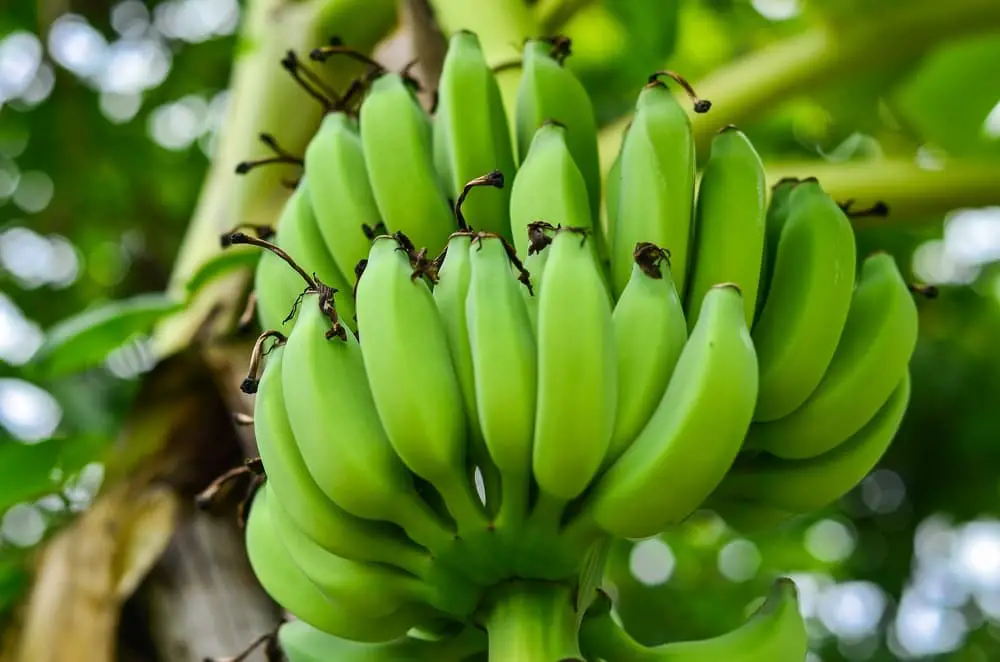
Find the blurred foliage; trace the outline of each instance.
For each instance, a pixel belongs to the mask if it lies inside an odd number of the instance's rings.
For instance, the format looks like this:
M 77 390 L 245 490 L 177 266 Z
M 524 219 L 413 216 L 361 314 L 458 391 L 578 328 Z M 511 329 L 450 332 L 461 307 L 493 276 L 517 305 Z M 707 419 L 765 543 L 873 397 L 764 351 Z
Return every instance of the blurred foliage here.
M 24 379 L 50 394 L 58 404 L 57 423 L 40 438 L 19 436 L 15 423 L 29 408 L 22 390 L 0 389 L 0 481 L 0 608 L 10 607 L 25 585 L 24 565 L 30 546 L 86 501 L 97 486 L 81 484 L 81 470 L 106 455 L 150 359 L 141 335 L 168 305 L 139 310 L 130 318 L 107 317 L 110 303 L 164 287 L 205 174 L 215 128 L 208 121 L 195 139 L 161 144 L 152 139 L 165 116 L 163 110 L 180 101 L 205 109 L 226 86 L 236 39 L 225 32 L 190 41 L 155 32 L 164 7 L 179 0 L 75 3 L 72 9 L 107 41 L 152 40 L 168 55 L 169 72 L 160 84 L 134 94 L 113 95 L 44 55 L 55 82 L 48 94 L 32 103 L 9 99 L 0 108 L 0 286 L 10 305 L 0 307 L 0 330 L 8 335 L 0 375 L 8 386 Z M 790 573 L 818 589 L 807 594 L 818 660 L 862 659 L 889 660 L 903 656 L 894 626 L 918 599 L 928 654 L 951 654 L 953 660 L 1000 660 L 996 623 L 1000 623 L 1000 596 L 1000 524 L 974 555 L 961 558 L 964 522 L 997 516 L 1000 491 L 1000 352 L 995 351 L 1000 331 L 1000 212 L 1000 207 L 960 228 L 959 217 L 894 219 L 890 227 L 870 222 L 860 234 L 859 255 L 875 249 L 890 250 L 915 279 L 941 283 L 941 298 L 921 302 L 921 339 L 913 364 L 913 396 L 906 422 L 878 473 L 840 503 L 772 533 L 743 542 L 706 514 L 656 543 L 618 544 L 611 553 L 609 589 L 618 595 L 622 619 L 637 638 L 651 642 L 713 635 L 733 627 L 776 574 Z M 940 156 L 1000 159 L 1000 25 L 990 34 L 958 40 L 908 61 L 881 67 L 876 42 L 866 63 L 834 81 L 815 81 L 744 127 L 767 162 L 816 159 L 844 164 L 887 155 L 933 166 Z M 768 0 L 646 0 L 627 2 L 586 2 L 560 30 L 574 38 L 571 65 L 591 91 L 602 124 L 626 114 L 650 71 L 668 66 L 695 81 L 741 56 L 814 29 L 825 22 L 862 21 L 880 2 Z M 44 371 L 24 364 L 22 351 L 42 330 L 79 313 L 106 320 L 95 343 L 72 334 L 70 341 L 87 345 L 86 370 Z M 60 238 L 70 241 L 79 269 L 72 279 L 26 278 L 25 251 Z M 43 15 L 45 3 L 10 3 L 0 17 L 0 40 L 20 30 L 38 34 L 45 50 L 55 16 Z M 52 199 L 38 208 L 2 191 L 3 174 L 43 172 L 52 182 Z M 149 7 L 145 29 L 122 37 L 111 20 L 122 5 Z M 190 291 L 219 274 L 247 265 L 247 254 L 231 253 L 202 269 Z M 884 602 L 867 622 L 857 616 L 874 589 Z M 943 531 L 934 566 L 926 554 L 929 527 Z M 139 110 L 127 118 L 108 111 L 115 102 L 137 102 Z M 831 634 L 837 608 L 857 627 Z M 660 570 L 660 580 L 639 582 L 636 564 Z M 721 570 L 731 558 L 742 559 L 740 578 Z M 43 271 L 65 268 L 66 253 L 56 255 Z M 25 228 L 44 242 L 13 242 Z M 866 593 L 836 592 L 835 587 L 868 587 Z M 875 498 L 894 485 L 893 499 Z

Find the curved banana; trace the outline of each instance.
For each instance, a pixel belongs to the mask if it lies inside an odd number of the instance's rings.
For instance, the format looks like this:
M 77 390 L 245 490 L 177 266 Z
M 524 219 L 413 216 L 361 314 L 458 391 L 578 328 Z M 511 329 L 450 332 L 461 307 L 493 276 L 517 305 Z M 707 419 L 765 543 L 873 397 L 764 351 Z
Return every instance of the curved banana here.
M 352 287 L 336 265 L 326 249 L 311 202 L 309 181 L 304 177 L 285 205 L 276 231 L 275 244 L 289 254 L 306 273 L 314 274 L 325 284 L 336 289 L 338 293 L 338 310 L 344 323 L 352 329 L 356 327 Z M 300 285 L 285 311 L 286 316 L 305 287 Z M 292 278 L 300 279 L 287 265 L 282 265 Z M 264 255 L 261 261 L 277 259 L 274 255 Z M 268 303 L 267 309 L 275 307 Z
M 284 329 L 294 318 L 289 319 L 289 315 L 293 312 L 293 307 L 298 297 L 306 287 L 303 281 L 280 257 L 265 249 L 258 260 L 254 275 L 254 292 L 256 296 L 256 313 L 261 329 Z
M 613 239 L 616 231 L 621 183 L 621 150 L 619 149 L 609 169 L 605 180 L 604 197 L 604 212 L 601 227 L 606 246 L 613 247 Z M 612 248 L 609 252 L 613 252 Z
M 785 459 L 801 459 L 820 455 L 834 448 L 863 427 L 876 413 L 900 381 L 916 345 L 918 326 L 917 308 L 892 255 L 877 253 L 865 258 L 851 302 L 845 326 L 832 359 L 819 384 L 803 405 L 782 419 L 751 425 L 746 442 L 747 448 L 763 450 Z
M 804 513 L 819 509 L 838 499 L 858 484 L 875 466 L 884 454 L 898 430 L 907 409 L 910 393 L 910 378 L 908 370 L 888 399 L 872 419 L 846 441 L 824 454 L 804 460 L 786 460 L 763 454 L 733 468 L 717 489 L 718 498 L 734 501 L 746 501 L 792 513 Z
M 581 629 L 581 650 L 591 659 L 600 659 L 612 662 L 798 662 L 804 660 L 809 650 L 809 640 L 798 604 L 796 587 L 790 578 L 780 578 L 774 584 L 765 601 L 743 626 L 726 634 L 708 640 L 677 642 L 647 648 L 636 641 L 612 619 L 609 611 L 584 620 Z
M 603 461 L 613 431 L 617 404 L 617 371 L 612 314 L 607 292 L 592 253 L 590 236 L 565 228 L 557 232 L 550 247 L 544 277 L 538 292 L 538 382 L 533 444 L 533 471 L 541 491 L 558 499 L 568 500 L 577 497 L 587 486 Z
M 510 182 L 515 173 L 514 156 L 507 119 L 496 78 L 486 60 L 477 36 L 469 31 L 458 31 L 450 37 L 438 88 L 438 110 L 433 125 L 435 146 L 438 150 L 439 174 L 445 179 L 447 192 L 456 201 L 468 181 L 497 169 Z M 510 236 L 508 217 L 510 190 L 505 187 L 483 190 L 464 202 L 463 213 L 474 229 Z
M 687 278 L 695 188 L 695 149 L 691 123 L 687 114 L 664 83 L 657 80 L 646 85 L 639 95 L 632 124 L 624 138 L 621 153 L 621 169 L 617 221 L 611 252 L 613 281 L 616 296 L 620 294 L 630 279 L 633 263 L 632 254 L 637 242 L 651 242 L 666 249 L 670 255 L 670 271 L 678 292 L 684 294 Z
M 278 631 L 277 638 L 282 651 L 289 662 L 413 662 L 417 660 L 432 660 L 436 662 L 462 662 L 486 650 L 487 644 L 484 633 L 477 628 L 469 627 L 454 635 L 433 641 L 410 636 L 405 636 L 393 641 L 380 643 L 367 643 L 347 640 L 330 635 L 317 629 L 302 621 L 292 621 L 282 624 Z
M 771 531 L 780 528 L 797 518 L 800 514 L 769 507 L 757 502 L 727 499 L 721 496 L 713 495 L 705 502 L 704 507 L 713 511 L 724 520 L 727 526 L 734 531 L 747 536 Z
M 448 237 L 456 228 L 454 217 L 434 168 L 431 122 L 403 78 L 397 73 L 385 73 L 375 80 L 361 106 L 359 120 L 366 169 L 380 214 L 389 231 L 404 231 L 417 247 L 425 247 L 434 255 L 445 246 Z
M 383 618 L 374 619 L 361 616 L 351 607 L 331 602 L 305 575 L 292 559 L 282 544 L 274 524 L 274 514 L 270 507 L 270 482 L 258 490 L 252 501 L 246 525 L 245 536 L 248 559 L 255 575 L 266 592 L 282 607 L 315 628 L 336 636 L 357 641 L 374 642 L 389 641 L 402 636 L 410 629 L 425 620 L 429 608 L 416 606 L 403 608 Z
M 663 250 L 652 244 L 641 244 L 635 248 L 631 278 L 616 304 L 612 315 L 618 371 L 618 400 L 616 421 L 605 463 L 612 464 L 640 433 L 663 396 L 688 337 L 688 331 L 681 303 L 669 271 L 669 259 Z
M 331 325 L 322 308 L 332 304 L 313 292 L 303 298 L 297 322 L 283 351 L 281 383 L 288 420 L 303 461 L 314 481 L 331 501 L 355 516 L 398 524 L 417 543 L 435 552 L 445 549 L 454 539 L 448 523 L 442 522 L 415 491 L 412 476 L 396 454 L 384 430 L 369 387 L 361 348 L 352 333 L 328 337 Z
M 601 176 L 599 164 L 596 117 L 589 97 L 581 82 L 552 55 L 560 47 L 550 41 L 530 39 L 524 44 L 521 80 L 515 104 L 515 127 L 519 159 L 522 165 L 526 161 L 537 131 L 545 122 L 554 121 L 566 127 L 566 142 L 585 183 L 588 198 L 589 226 L 597 227 L 601 198 Z M 604 258 L 607 250 L 599 233 L 596 237 L 597 254 Z M 555 224 L 560 222 L 549 218 L 541 218 Z M 582 225 L 577 221 L 566 225 Z M 518 253 L 524 255 L 519 246 Z
M 268 479 L 269 488 L 283 504 L 300 529 L 328 551 L 348 559 L 392 563 L 418 575 L 428 562 L 427 552 L 402 535 L 398 529 L 390 524 L 365 520 L 351 515 L 330 500 L 317 485 L 303 459 L 288 421 L 281 374 L 284 348 L 279 346 L 269 351 L 257 393 L 254 409 L 254 425 L 257 444 Z
M 537 130 L 511 186 L 510 211 L 510 232 L 513 237 L 515 250 L 518 255 L 528 256 L 530 243 L 528 229 L 531 224 L 540 221 L 556 226 L 593 229 L 590 204 L 588 199 L 587 184 L 570 151 L 566 128 L 556 123 L 548 122 L 541 125 Z
M 420 579 L 393 566 L 348 560 L 326 551 L 299 530 L 278 499 L 267 499 L 267 506 L 276 537 L 289 556 L 307 578 L 318 588 L 325 598 L 338 607 L 368 618 L 382 618 L 391 615 L 408 604 L 419 604 L 422 600 L 421 590 L 424 586 Z
M 371 242 L 364 227 L 374 229 L 382 220 L 366 172 L 365 157 L 356 119 L 343 112 L 332 112 L 327 115 L 306 149 L 304 160 L 306 176 L 318 184 L 309 187 L 309 195 L 321 235 L 341 274 L 349 278 L 353 276 L 356 265 L 368 255 Z M 352 295 L 348 289 L 344 294 Z
M 760 373 L 760 386 L 754 420 L 760 422 L 772 421 L 786 416 L 802 405 L 820 382 L 833 356 L 846 321 L 853 291 L 856 260 L 854 233 L 848 218 L 837 204 L 814 181 L 799 184 L 787 201 L 787 216 L 777 247 L 770 286 L 766 301 L 751 334 L 757 351 Z
M 454 369 L 443 323 L 429 289 L 422 278 L 415 277 L 406 253 L 394 237 L 382 236 L 375 239 L 366 268 L 357 286 L 358 316 L 362 355 L 376 408 L 390 442 L 400 458 L 414 473 L 430 482 L 442 496 L 460 530 L 485 528 L 485 516 L 467 473 L 467 423 L 460 384 Z
M 737 128 L 728 126 L 714 137 L 709 157 L 702 174 L 697 196 L 691 270 L 687 287 L 686 310 L 689 329 L 696 324 L 704 297 L 710 288 L 719 283 L 735 283 L 741 290 L 747 328 L 753 324 L 764 247 L 766 189 L 763 167 L 759 156 L 747 137 Z
M 470 443 L 469 452 L 471 458 L 480 469 L 484 483 L 488 510 L 492 512 L 500 490 L 499 475 L 489 456 L 480 428 L 476 402 L 475 383 L 466 320 L 466 306 L 471 270 L 469 262 L 469 247 L 473 235 L 463 230 L 452 235 L 449 239 L 442 263 L 438 270 L 438 281 L 432 293 L 443 323 L 453 364 L 461 389 L 468 421 Z
M 480 427 L 491 458 L 500 472 L 502 494 L 499 522 L 519 521 L 525 515 L 532 470 L 532 435 L 534 427 L 537 381 L 536 347 L 530 319 L 520 291 L 523 287 L 514 277 L 504 240 L 497 236 L 479 235 L 468 252 L 471 274 L 466 305 L 467 334 L 474 371 L 476 406 Z
M 665 393 L 642 431 L 625 452 L 600 479 L 589 496 L 581 517 L 591 517 L 601 529 L 620 537 L 642 538 L 654 535 L 688 516 L 717 486 L 736 457 L 751 419 L 756 398 L 758 381 L 756 355 L 747 329 L 739 289 L 731 284 L 714 286 L 705 297 L 702 314 L 682 352 Z
M 770 288 L 771 276 L 779 238 L 788 214 L 788 201 L 795 188 L 802 180 L 795 178 L 784 178 L 776 183 L 771 189 L 765 221 L 765 238 L 756 306 L 756 318 L 758 318 L 765 302 Z

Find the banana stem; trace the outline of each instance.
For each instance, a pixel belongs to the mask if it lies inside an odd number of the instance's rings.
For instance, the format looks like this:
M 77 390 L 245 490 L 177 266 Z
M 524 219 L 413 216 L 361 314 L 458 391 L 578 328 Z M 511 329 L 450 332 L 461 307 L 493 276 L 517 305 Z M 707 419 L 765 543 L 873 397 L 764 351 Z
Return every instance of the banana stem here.
M 497 586 L 493 593 L 484 621 L 488 636 L 489 662 L 559 662 L 567 659 L 576 660 L 581 658 L 578 642 L 577 617 L 571 586 L 560 583 L 516 580 Z
M 966 35 L 994 31 L 1000 23 L 1000 4 L 994 0 L 957 0 L 946 3 L 935 0 L 908 2 L 903 12 L 890 2 L 882 12 L 857 13 L 857 19 L 835 25 L 822 25 L 752 53 L 718 70 L 694 85 L 699 94 L 713 102 L 712 112 L 692 117 L 696 142 L 700 151 L 704 150 L 717 130 L 728 124 L 741 124 L 771 110 L 782 101 L 813 89 L 855 76 L 859 68 L 887 68 L 916 57 L 944 42 Z M 630 118 L 624 116 L 601 132 L 602 171 L 607 172 L 619 147 L 621 134 Z
M 522 523 L 527 514 L 528 502 L 528 495 L 530 480 L 529 475 L 512 472 L 504 472 L 500 474 L 501 488 L 501 502 L 496 521 L 498 528 L 517 527 Z
M 862 208 L 881 200 L 888 205 L 888 218 L 853 218 L 854 227 L 889 227 L 899 220 L 924 218 L 935 223 L 942 214 L 960 207 L 976 207 L 1000 204 L 1000 165 L 995 161 L 982 160 L 943 161 L 934 169 L 923 168 L 911 160 L 895 159 L 883 159 L 857 163 L 839 164 L 819 162 L 778 162 L 767 165 L 767 176 L 770 185 L 787 176 L 816 177 L 827 192 L 836 200 L 854 200 L 855 207 Z

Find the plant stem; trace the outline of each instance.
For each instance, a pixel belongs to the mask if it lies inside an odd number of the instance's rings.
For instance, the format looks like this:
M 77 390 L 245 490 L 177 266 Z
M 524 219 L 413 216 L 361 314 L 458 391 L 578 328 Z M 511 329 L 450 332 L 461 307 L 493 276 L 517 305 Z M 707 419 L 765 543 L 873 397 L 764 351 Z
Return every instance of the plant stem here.
M 488 634 L 490 662 L 559 662 L 563 660 L 577 660 L 581 658 L 578 641 L 577 620 L 571 587 L 565 584 L 549 582 L 514 580 L 497 586 L 490 596 L 492 600 L 485 617 L 485 626 Z
M 943 213 L 962 207 L 1000 206 L 1000 163 L 993 161 L 942 161 L 940 169 L 925 169 L 910 161 L 898 159 L 839 164 L 815 161 L 776 163 L 767 164 L 766 172 L 769 184 L 790 176 L 802 178 L 814 175 L 827 192 L 838 201 L 854 200 L 855 208 L 864 208 L 878 201 L 886 202 L 889 210 L 888 218 L 863 218 L 854 220 L 855 227 L 889 227 L 897 220 L 925 219 L 929 221 L 937 221 Z
M 906 3 L 905 9 L 894 6 L 887 10 L 859 12 L 856 19 L 849 23 L 819 26 L 750 54 L 718 70 L 694 85 L 701 97 L 712 100 L 713 106 L 710 112 L 692 117 L 696 141 L 701 151 L 706 147 L 717 130 L 728 124 L 740 124 L 771 110 L 777 104 L 798 94 L 875 69 L 889 67 L 920 55 L 943 43 L 966 35 L 994 31 L 1000 24 L 1000 3 L 995 0 L 919 0 Z M 602 164 L 606 173 L 620 144 L 620 137 L 629 117 L 624 117 L 604 129 L 601 136 Z

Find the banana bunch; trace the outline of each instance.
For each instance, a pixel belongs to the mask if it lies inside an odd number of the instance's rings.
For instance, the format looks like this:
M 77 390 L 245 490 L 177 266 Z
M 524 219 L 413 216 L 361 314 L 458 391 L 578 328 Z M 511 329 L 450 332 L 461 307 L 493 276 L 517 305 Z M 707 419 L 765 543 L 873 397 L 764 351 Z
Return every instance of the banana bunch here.
M 728 126 L 715 135 L 699 181 L 689 114 L 666 85 L 671 77 L 687 89 L 698 113 L 709 109 L 675 73 L 657 72 L 640 92 L 630 126 L 602 191 L 594 114 L 582 85 L 564 65 L 566 39 L 537 39 L 526 42 L 514 115 L 509 124 L 496 81 L 475 35 L 463 31 L 451 36 L 433 116 L 423 109 L 407 74 L 376 68 L 331 107 L 302 160 L 304 171 L 278 223 L 274 245 L 237 232 L 228 240 L 266 247 L 254 285 L 263 333 L 255 348 L 247 390 L 256 391 L 254 425 L 266 479 L 251 501 L 246 531 L 249 560 L 267 592 L 302 622 L 286 625 L 283 636 L 297 659 L 385 659 L 450 644 L 433 659 L 464 659 L 486 644 L 461 628 L 490 622 L 494 587 L 514 581 L 577 582 L 591 590 L 575 608 L 583 613 L 594 597 L 591 572 L 607 539 L 653 537 L 708 504 L 742 529 L 766 527 L 832 502 L 861 480 L 883 454 L 900 425 L 910 395 L 908 364 L 916 342 L 917 314 L 910 290 L 892 257 L 881 253 L 858 259 L 849 217 L 815 180 L 787 180 L 768 191 L 760 158 L 744 132 Z M 601 615 L 584 619 L 580 646 L 607 660 L 803 659 L 806 647 L 790 586 L 783 582 L 747 627 L 717 640 L 640 650 Z

